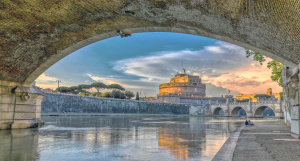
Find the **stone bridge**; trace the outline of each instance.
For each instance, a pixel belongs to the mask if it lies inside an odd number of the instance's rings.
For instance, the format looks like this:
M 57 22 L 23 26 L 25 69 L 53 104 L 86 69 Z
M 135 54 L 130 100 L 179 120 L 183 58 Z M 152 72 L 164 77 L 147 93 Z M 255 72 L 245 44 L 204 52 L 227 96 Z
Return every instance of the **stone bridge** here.
M 0 129 L 36 127 L 42 122 L 40 118 L 40 107 L 43 96 L 38 94 L 30 85 L 39 75 L 64 57 L 79 49 L 92 43 L 116 36 L 124 37 L 141 32 L 175 32 L 203 36 L 235 44 L 261 53 L 284 64 L 284 89 L 285 107 L 287 122 L 292 124 L 291 131 L 299 136 L 300 130 L 299 110 L 300 98 L 300 87 L 299 78 L 300 58 L 299 54 L 300 48 L 299 42 L 300 28 L 300 0 L 276 0 L 263 1 L 241 0 L 168 0 L 108 0 L 99 2 L 94 0 L 76 1 L 62 0 L 58 1 L 40 0 L 38 4 L 34 1 L 0 1 L 0 18 L 1 16 L 0 35 Z
M 239 113 L 241 109 L 244 109 L 246 112 L 247 117 L 263 117 L 263 113 L 266 108 L 269 107 L 273 110 L 274 113 L 276 118 L 283 118 L 284 114 L 283 115 L 282 103 L 279 101 L 271 101 L 267 102 L 261 102 L 257 103 L 251 102 L 238 103 L 220 104 L 213 104 L 209 106 L 212 108 L 210 108 L 212 116 L 220 116 L 221 113 L 224 113 L 226 117 L 227 116 L 239 116 Z

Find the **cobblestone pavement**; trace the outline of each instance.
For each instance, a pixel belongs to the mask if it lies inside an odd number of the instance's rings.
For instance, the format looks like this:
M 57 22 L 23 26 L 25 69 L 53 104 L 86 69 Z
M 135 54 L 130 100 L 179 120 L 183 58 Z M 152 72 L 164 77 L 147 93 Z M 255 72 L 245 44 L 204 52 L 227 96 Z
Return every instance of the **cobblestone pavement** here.
M 241 132 L 238 140 L 236 146 L 233 156 L 233 161 L 272 161 L 276 160 L 281 161 L 293 161 L 300 160 L 300 139 L 296 139 L 293 137 L 291 135 L 289 126 L 285 126 L 282 122 L 276 121 L 268 121 L 264 122 L 259 122 L 252 126 L 246 126 Z

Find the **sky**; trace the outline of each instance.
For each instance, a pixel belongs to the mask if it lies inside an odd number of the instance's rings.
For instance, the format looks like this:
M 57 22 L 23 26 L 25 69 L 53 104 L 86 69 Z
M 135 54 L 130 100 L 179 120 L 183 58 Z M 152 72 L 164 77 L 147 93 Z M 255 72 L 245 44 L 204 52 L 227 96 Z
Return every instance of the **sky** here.
M 90 84 L 94 82 L 101 82 L 107 84 L 111 84 L 116 83 L 122 85 L 125 89 L 135 92 L 141 92 L 143 96 L 156 96 L 159 92 L 158 84 L 168 83 L 175 74 L 183 72 L 182 68 L 186 69 L 188 74 L 199 76 L 206 85 L 206 96 L 219 97 L 228 93 L 229 89 L 231 94 L 235 95 L 239 93 L 246 94 L 256 93 L 261 94 L 265 93 L 267 88 L 272 88 L 274 93 L 278 93 L 283 90 L 276 82 L 272 82 L 271 77 L 271 70 L 266 67 L 270 58 L 262 65 L 250 58 L 246 58 L 244 48 L 231 44 L 217 40 L 199 36 L 184 34 L 155 32 L 153 33 L 138 33 L 126 38 L 114 37 L 91 44 L 76 51 L 67 56 L 55 64 L 38 77 L 36 81 L 36 85 L 43 88 L 57 88 L 56 80 L 61 80 L 60 86 L 70 86 L 82 84 Z

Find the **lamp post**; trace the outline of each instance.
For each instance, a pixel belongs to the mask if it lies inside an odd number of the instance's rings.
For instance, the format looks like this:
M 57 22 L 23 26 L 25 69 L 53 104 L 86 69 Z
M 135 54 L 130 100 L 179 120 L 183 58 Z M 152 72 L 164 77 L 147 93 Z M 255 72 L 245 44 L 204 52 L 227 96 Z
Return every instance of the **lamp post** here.
M 59 83 L 62 81 L 60 80 L 56 80 L 56 81 L 58 84 L 58 89 L 61 94 L 61 89 L 59 87 Z

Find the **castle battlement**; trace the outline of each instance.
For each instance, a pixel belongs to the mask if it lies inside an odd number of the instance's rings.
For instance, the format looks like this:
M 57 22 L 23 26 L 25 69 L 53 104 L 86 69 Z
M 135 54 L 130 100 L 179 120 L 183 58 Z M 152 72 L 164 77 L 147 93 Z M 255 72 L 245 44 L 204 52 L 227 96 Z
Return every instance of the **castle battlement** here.
M 183 95 L 198 96 L 205 97 L 206 95 L 205 90 L 206 92 L 206 85 L 202 83 L 200 78 L 197 76 L 187 74 L 183 73 L 185 74 L 178 74 L 174 77 L 170 79 L 170 83 L 166 83 L 162 84 L 159 85 L 159 93 L 157 96 L 177 95 Z

